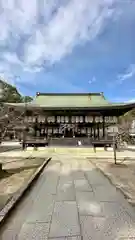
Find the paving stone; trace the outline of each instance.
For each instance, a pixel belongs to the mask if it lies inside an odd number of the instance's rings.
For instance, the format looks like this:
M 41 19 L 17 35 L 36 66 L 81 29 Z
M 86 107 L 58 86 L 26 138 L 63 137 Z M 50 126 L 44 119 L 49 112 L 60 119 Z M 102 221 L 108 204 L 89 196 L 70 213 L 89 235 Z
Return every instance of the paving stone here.
M 94 196 L 93 192 L 77 192 L 76 195 L 77 202 L 79 213 L 79 215 L 85 215 L 100 216 L 104 216 L 103 212 L 103 208 L 101 203 L 96 201 L 96 200 Z
M 85 172 L 86 175 L 88 180 L 91 185 L 105 185 L 103 186 L 107 185 L 110 185 L 110 183 L 107 178 L 105 178 L 103 174 L 102 174 L 98 171 L 94 169 L 95 170 Z
M 88 216 L 80 216 L 81 226 L 83 236 L 83 240 L 91 239 L 102 240 L 111 240 L 118 239 L 118 240 L 123 238 L 128 239 L 133 238 L 135 235 L 135 224 L 128 215 L 127 213 L 123 214 L 117 218 L 96 217 Z
M 53 238 L 49 238 L 49 240 L 81 240 L 81 236 L 73 236 L 71 237 L 67 237 Z
M 74 188 L 71 184 L 71 187 L 68 183 L 64 183 L 62 188 L 58 188 L 57 191 L 56 200 L 59 201 L 75 201 L 75 193 Z
M 53 207 L 55 202 L 54 200 L 55 196 L 53 195 L 47 195 L 45 194 L 43 195 L 44 194 L 40 195 L 39 196 L 34 203 L 30 212 L 28 216 L 27 217 L 26 221 L 27 223 L 38 222 L 50 222 L 51 220 L 52 215 L 53 211 Z
M 100 202 L 102 210 L 102 216 L 111 218 L 115 218 L 122 217 L 122 214 L 124 217 L 126 213 L 127 215 L 126 208 L 125 209 L 124 204 L 121 202 Z
M 57 176 L 52 176 L 52 174 L 50 174 L 49 178 L 46 178 L 43 185 L 41 187 L 39 191 L 39 194 L 43 192 L 45 193 L 43 194 L 56 194 L 57 190 L 57 186 L 59 177 Z
M 83 238 L 83 240 L 87 239 L 114 240 L 130 240 L 135 238 L 135 212 L 120 193 L 110 183 L 107 178 L 106 178 L 90 164 L 86 160 L 81 152 L 76 156 L 76 153 L 72 153 L 68 149 L 67 154 L 62 154 L 50 153 L 55 159 L 51 161 L 47 168 L 43 172 L 37 181 L 36 186 L 31 189 L 28 199 L 23 200 L 9 221 L 0 235 L 0 240 L 20 240 L 25 239 L 32 240 L 36 239 L 65 240 L 79 240 Z M 81 228 L 83 236 L 80 235 L 80 226 L 78 218 L 78 210 L 79 212 L 79 218 L 81 221 Z M 89 185 L 93 191 L 88 191 L 87 178 Z M 77 201 L 72 201 L 74 193 Z M 33 155 L 38 156 L 39 152 L 34 152 Z M 50 225 L 50 234 L 49 231 L 49 223 Z M 44 156 L 43 151 L 41 156 Z M 71 200 L 69 201 L 63 201 L 65 200 Z
M 103 240 L 102 235 L 101 235 L 104 228 L 105 220 L 106 222 L 105 218 L 97 217 L 96 218 L 91 216 L 82 216 L 80 217 L 81 225 L 81 230 L 83 238 L 83 240 Z
M 85 201 L 89 202 L 93 201 L 92 202 L 96 200 L 93 192 L 92 191 L 86 192 L 80 192 L 76 191 L 76 198 L 77 202 L 82 201 L 86 202 Z
M 65 176 L 61 176 L 59 179 L 58 188 L 57 186 L 57 191 L 56 200 L 59 201 L 75 201 L 75 194 L 73 181 L 71 176 L 69 175 Z
M 54 211 L 51 224 L 49 236 L 50 238 L 57 237 L 63 237 L 76 235 L 80 235 L 80 229 L 78 217 L 77 208 L 76 202 L 68 201 L 64 202 L 56 202 L 55 204 Z
M 115 187 L 114 188 L 111 184 L 107 186 L 102 185 L 98 186 L 99 185 L 95 186 L 97 185 L 92 185 L 93 190 L 95 195 L 96 200 L 101 201 L 106 201 L 110 202 L 108 201 L 113 202 L 122 201 L 124 197 L 123 196 L 119 191 L 117 191 Z
M 86 179 L 76 179 L 75 181 L 74 179 L 75 190 L 78 191 L 83 191 L 81 192 L 85 191 L 83 192 L 88 191 L 92 191 L 92 187 L 91 187 Z
M 78 180 L 85 179 L 85 176 L 83 171 L 77 170 L 78 171 L 73 171 L 72 174 L 72 176 L 74 180 Z
M 34 223 L 28 224 L 26 223 L 23 225 L 17 240 L 27 240 L 25 239 L 32 240 L 47 240 L 48 238 L 49 228 L 49 224 L 47 223 Z
M 17 240 L 18 233 L 12 230 L 14 229 L 10 228 L 12 229 L 8 228 L 7 228 L 6 232 L 5 232 L 2 234 L 0 234 L 0 239 L 3 240 L 11 240 L 9 239 L 13 240 Z

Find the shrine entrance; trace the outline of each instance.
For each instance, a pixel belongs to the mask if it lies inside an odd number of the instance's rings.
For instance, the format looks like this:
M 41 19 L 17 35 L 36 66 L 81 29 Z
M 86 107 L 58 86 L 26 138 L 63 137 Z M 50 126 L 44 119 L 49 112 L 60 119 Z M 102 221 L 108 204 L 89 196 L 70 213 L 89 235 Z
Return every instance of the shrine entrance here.
M 65 128 L 64 137 L 71 138 L 73 137 L 73 129 L 69 127 L 67 127 Z

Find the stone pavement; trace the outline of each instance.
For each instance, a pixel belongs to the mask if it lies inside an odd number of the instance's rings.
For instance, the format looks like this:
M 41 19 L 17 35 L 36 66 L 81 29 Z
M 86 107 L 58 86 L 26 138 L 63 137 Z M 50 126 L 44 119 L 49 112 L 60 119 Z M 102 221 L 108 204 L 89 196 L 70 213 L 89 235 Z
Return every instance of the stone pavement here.
M 115 187 L 111 185 L 109 181 L 86 159 L 72 154 L 69 151 L 69 155 L 52 153 L 52 160 L 50 163 L 41 175 L 38 181 L 34 187 L 17 207 L 13 214 L 0 232 L 0 239 L 3 240 L 42 240 L 46 239 L 53 240 L 87 240 L 91 239 L 98 240 L 135 239 L 135 211 L 127 202 L 121 193 L 117 191 Z
M 123 160 L 118 160 L 116 165 L 113 160 L 109 158 L 104 159 L 96 158 L 90 158 L 90 161 L 98 168 L 102 171 L 104 175 L 108 177 L 112 183 L 114 185 L 123 192 L 123 193 L 127 199 L 128 202 L 135 206 L 135 159 L 130 159 L 126 158 L 123 162 Z

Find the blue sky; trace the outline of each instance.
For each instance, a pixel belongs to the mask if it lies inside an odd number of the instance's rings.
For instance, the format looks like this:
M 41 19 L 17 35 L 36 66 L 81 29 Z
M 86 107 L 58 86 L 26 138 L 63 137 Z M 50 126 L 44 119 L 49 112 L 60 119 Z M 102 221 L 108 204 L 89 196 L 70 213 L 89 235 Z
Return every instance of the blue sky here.
M 135 0 L 41 0 L 0 0 L 0 27 L 1 31 L 0 38 L 0 74 L 1 78 L 17 86 L 21 94 L 34 96 L 36 92 L 104 92 L 104 95 L 111 101 L 123 102 L 124 101 L 135 101 Z

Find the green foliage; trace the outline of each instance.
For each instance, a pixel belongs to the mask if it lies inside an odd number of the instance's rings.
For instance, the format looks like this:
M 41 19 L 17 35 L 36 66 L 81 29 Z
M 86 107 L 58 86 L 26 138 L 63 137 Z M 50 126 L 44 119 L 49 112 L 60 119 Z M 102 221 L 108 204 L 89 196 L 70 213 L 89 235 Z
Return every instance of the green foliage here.
M 22 98 L 22 102 L 30 102 L 34 99 L 33 98 L 29 96 L 25 96 L 23 97 Z
M 16 103 L 27 102 L 32 101 L 32 98 L 28 96 L 22 96 L 18 91 L 15 86 L 11 86 L 13 85 L 7 83 L 7 82 L 0 80 L 0 91 L 1 89 L 0 96 L 0 102 L 3 103 L 1 102 L 5 103 L 3 102 Z

